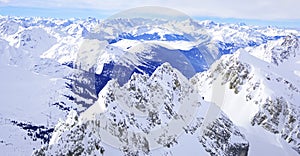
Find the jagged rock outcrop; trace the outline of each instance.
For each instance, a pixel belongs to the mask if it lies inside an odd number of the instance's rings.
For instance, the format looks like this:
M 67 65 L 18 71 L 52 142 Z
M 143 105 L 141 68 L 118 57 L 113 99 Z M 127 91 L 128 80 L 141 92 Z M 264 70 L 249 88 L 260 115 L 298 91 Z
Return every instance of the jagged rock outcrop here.
M 220 111 L 214 119 L 206 125 L 204 124 L 210 104 L 202 100 L 202 98 L 185 77 L 177 70 L 172 68 L 167 62 L 158 68 L 150 77 L 146 75 L 137 74 L 133 74 L 131 78 L 124 86 L 120 86 L 115 80 L 110 81 L 99 94 L 99 98 L 97 102 L 79 116 L 71 114 L 67 120 L 57 125 L 54 131 L 53 136 L 48 146 L 43 147 L 35 152 L 37 154 L 46 154 L 46 155 L 58 153 L 64 154 L 77 152 L 78 155 L 93 154 L 100 155 L 108 149 L 110 145 L 121 151 L 125 155 L 151 155 L 152 149 L 179 148 L 180 143 L 179 138 L 191 135 L 198 139 L 199 147 L 203 147 L 210 155 L 247 155 L 249 145 L 245 137 L 231 121 Z M 88 147 L 83 149 L 79 147 Z M 199 149 L 192 149 L 196 151 Z
M 281 63 L 287 60 L 291 57 L 296 57 L 297 50 L 299 50 L 299 40 L 297 36 L 292 34 L 285 37 L 283 42 L 279 45 L 272 48 L 272 63 L 279 65 L 279 63 Z
M 247 52 L 242 50 L 232 55 L 225 55 L 213 64 L 211 69 L 205 72 L 198 74 L 190 80 L 194 85 L 198 86 L 200 93 L 204 96 L 207 101 L 211 100 L 211 92 L 219 85 L 224 87 L 224 92 L 220 96 L 230 95 L 230 101 L 221 101 L 220 107 L 231 117 L 235 116 L 236 117 L 235 121 L 240 121 L 234 114 L 232 105 L 234 105 L 236 110 L 247 108 L 249 111 L 238 117 L 241 118 L 249 118 L 248 125 L 256 126 L 260 126 L 274 134 L 278 134 L 295 150 L 299 153 L 300 148 L 299 139 L 300 112 L 299 105 L 300 96 L 299 87 L 299 80 L 291 78 L 298 76 L 293 74 L 297 73 L 297 71 L 293 71 L 294 68 L 289 69 L 285 67 L 286 71 L 282 71 L 285 62 L 292 64 L 299 56 L 298 46 L 299 44 L 298 39 L 294 36 L 287 36 L 281 44 L 281 49 L 276 56 L 277 63 L 273 62 L 277 65 L 271 65 L 266 62 L 262 61 L 265 58 L 258 58 L 251 55 Z M 297 67 L 297 61 L 293 64 Z M 290 74 L 291 77 L 285 77 Z

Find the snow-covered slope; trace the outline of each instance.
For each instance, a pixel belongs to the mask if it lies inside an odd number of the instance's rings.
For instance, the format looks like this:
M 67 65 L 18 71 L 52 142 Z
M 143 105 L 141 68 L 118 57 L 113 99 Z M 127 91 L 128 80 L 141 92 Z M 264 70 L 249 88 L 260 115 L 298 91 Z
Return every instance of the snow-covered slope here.
M 99 94 L 99 98 L 96 103 L 79 116 L 73 112 L 66 121 L 58 124 L 55 129 L 49 145 L 42 148 L 34 153 L 38 155 L 44 153 L 48 155 L 56 154 L 61 155 L 73 154 L 86 155 L 99 155 L 109 153 L 116 150 L 120 150 L 124 155 L 139 155 L 143 154 L 150 155 L 154 155 L 168 151 L 179 150 L 182 152 L 170 152 L 174 155 L 181 155 L 185 153 L 181 140 L 197 143 L 188 152 L 204 155 L 243 155 L 248 153 L 248 143 L 244 137 L 228 118 L 221 111 L 210 121 L 205 121 L 207 112 L 211 104 L 202 100 L 202 98 L 185 77 L 177 70 L 172 68 L 167 62 L 156 69 L 152 76 L 137 74 L 132 75 L 131 79 L 122 87 L 114 80 L 110 81 Z
M 178 22 L 154 19 L 110 19 L 102 21 L 93 18 L 83 19 L 67 19 L 8 17 L 0 16 L 0 70 L 2 74 L 0 84 L 1 107 L 0 112 L 1 122 L 0 149 L 11 155 L 30 155 L 33 150 L 42 147 L 39 151 L 48 153 L 59 152 L 64 153 L 71 149 L 75 151 L 103 153 L 107 155 L 121 155 L 132 152 L 147 153 L 142 140 L 135 142 L 136 147 L 126 151 L 131 146 L 125 146 L 119 150 L 108 145 L 106 141 L 85 134 L 92 131 L 99 116 L 95 118 L 80 113 L 93 110 L 101 102 L 104 113 L 95 112 L 115 125 L 124 118 L 129 130 L 148 136 L 148 131 L 159 129 L 168 123 L 182 123 L 183 118 L 177 118 L 182 106 L 192 107 L 194 114 L 190 122 L 185 122 L 185 129 L 179 126 L 173 129 L 182 129 L 182 133 L 170 136 L 166 135 L 152 145 L 167 146 L 156 150 L 148 150 L 151 155 L 177 154 L 188 153 L 202 155 L 233 155 L 245 152 L 249 149 L 248 155 L 259 155 L 272 151 L 277 155 L 294 154 L 299 148 L 299 94 L 298 89 L 300 72 L 299 68 L 298 31 L 271 27 L 259 27 L 240 24 L 220 24 L 209 21 L 197 21 L 190 19 Z M 135 125 L 129 122 L 129 109 L 135 113 Z M 225 100 L 218 94 L 210 94 L 225 90 Z M 111 97 L 110 91 L 118 94 L 113 101 L 108 101 Z M 211 64 L 223 55 L 232 54 L 223 57 L 211 67 Z M 160 122 L 149 120 L 159 115 Z M 199 72 L 203 72 L 194 77 L 190 82 L 186 80 Z M 248 52 L 236 52 L 243 48 Z M 194 84 L 200 90 L 192 89 Z M 110 113 L 116 115 L 116 122 Z M 122 139 L 116 143 L 125 144 Z M 97 130 L 104 131 L 101 125 Z M 290 33 L 296 34 L 286 37 Z M 199 103 L 193 106 L 188 104 Z M 227 114 L 222 113 L 219 107 Z
M 267 44 L 261 45 L 260 46 L 253 49 L 250 49 L 249 52 L 253 55 L 267 62 L 276 64 L 277 65 L 281 64 L 284 62 L 285 62 L 291 58 L 296 57 L 297 52 L 299 48 L 299 40 L 297 36 L 293 35 L 287 35 L 286 37 L 281 39 L 278 41 L 274 41 Z
M 69 81 L 63 78 L 73 71 L 68 67 L 63 65 L 55 60 L 44 58 L 40 58 L 42 54 L 54 46 L 57 41 L 55 36 L 49 33 L 46 28 L 38 26 L 28 26 L 21 22 L 14 19 L 2 18 L 0 26 L 1 33 L 0 36 L 0 69 L 2 74 L 0 79 L 1 105 L 0 113 L 1 123 L 1 142 L 0 149 L 8 155 L 30 155 L 33 149 L 48 143 L 55 126 L 59 118 L 64 118 L 70 109 L 75 109 L 78 107 L 65 96 L 72 93 L 65 87 L 65 83 Z M 34 23 L 33 20 L 28 23 Z
M 260 47 L 249 50 L 250 54 L 243 49 L 231 55 L 225 55 L 213 64 L 211 69 L 205 72 L 198 74 L 190 80 L 195 85 L 196 85 L 206 100 L 217 103 L 235 124 L 245 129 L 246 138 L 250 139 L 250 152 L 258 152 L 251 148 L 251 144 L 256 144 L 257 140 L 263 139 L 270 140 L 265 143 L 276 145 L 276 152 L 267 149 L 265 153 L 280 155 L 296 155 L 296 153 L 291 153 L 286 148 L 287 142 L 290 147 L 299 153 L 299 131 L 300 119 L 299 115 L 300 107 L 299 105 L 300 95 L 299 89 L 300 85 L 298 72 L 299 72 L 299 65 L 300 55 L 298 46 L 299 42 L 295 36 L 288 36 L 284 39 L 278 40 L 275 47 L 270 49 L 276 49 L 276 57 L 264 48 L 262 51 Z M 254 129 L 258 129 L 260 126 L 274 135 L 268 138 L 264 134 L 260 128 L 260 133 L 253 135 Z M 251 54 L 258 56 L 269 56 L 260 58 L 250 55 Z M 267 47 L 271 45 L 266 44 L 261 47 Z M 265 59 L 273 63 L 262 61 Z M 279 141 L 274 143 L 274 139 Z M 271 61 L 268 57 L 272 57 Z M 256 137 L 256 139 L 250 137 Z

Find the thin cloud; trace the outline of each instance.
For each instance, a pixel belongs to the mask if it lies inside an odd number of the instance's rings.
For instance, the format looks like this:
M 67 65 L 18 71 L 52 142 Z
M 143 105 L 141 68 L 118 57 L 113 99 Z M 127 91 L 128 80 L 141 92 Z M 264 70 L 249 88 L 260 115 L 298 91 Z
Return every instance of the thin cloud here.
M 272 20 L 277 20 L 300 19 L 300 15 L 298 12 L 300 9 L 300 0 L 253 0 L 249 1 L 235 0 L 186 0 L 143 0 L 145 1 L 137 0 L 126 1 L 120 0 L 70 0 L 27 0 L 25 4 L 23 0 L 0 0 L 1 2 L 6 4 L 1 6 L 35 7 L 42 8 L 63 8 L 86 9 L 91 9 L 102 10 L 107 12 L 116 13 L 128 9 L 136 7 L 147 6 L 161 6 L 176 9 L 185 13 L 191 16 L 210 16 L 226 18 L 240 18 L 249 19 Z
M 9 3 L 11 1 L 9 0 L 0 0 L 0 3 Z

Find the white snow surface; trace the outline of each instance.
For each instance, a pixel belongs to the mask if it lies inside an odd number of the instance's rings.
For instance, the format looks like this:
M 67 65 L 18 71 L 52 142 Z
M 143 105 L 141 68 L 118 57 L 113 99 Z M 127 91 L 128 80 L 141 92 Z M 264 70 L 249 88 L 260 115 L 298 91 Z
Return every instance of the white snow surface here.
M 104 114 L 108 121 L 114 119 L 109 117 L 110 113 L 116 113 L 118 121 L 124 119 L 125 117 L 111 108 L 118 105 L 118 111 L 133 111 L 140 123 L 139 128 L 131 125 L 130 130 L 134 131 L 151 130 L 158 130 L 160 127 L 148 128 L 144 117 L 150 113 L 136 109 L 132 109 L 130 104 L 138 103 L 134 98 L 130 98 L 134 92 L 127 92 L 126 89 L 130 88 L 130 83 L 139 87 L 145 96 L 152 93 L 145 84 L 141 83 L 145 79 L 147 84 L 155 84 L 163 90 L 152 99 L 152 105 L 148 105 L 150 110 L 162 110 L 161 101 L 164 95 L 172 95 L 174 106 L 173 110 L 178 112 L 180 104 L 192 104 L 201 101 L 201 106 L 190 105 L 185 109 L 192 109 L 197 115 L 186 116 L 187 120 L 196 125 L 196 120 L 190 117 L 205 117 L 201 124 L 202 128 L 193 135 L 181 133 L 183 137 L 178 137 L 177 143 L 170 148 L 153 148 L 148 155 L 181 155 L 185 154 L 202 155 L 210 155 L 207 151 L 209 149 L 221 155 L 223 151 L 215 147 L 214 140 L 206 138 L 206 148 L 199 141 L 198 135 L 203 135 L 206 129 L 216 118 L 213 114 L 219 114 L 221 118 L 233 121 L 232 127 L 226 128 L 240 132 L 246 137 L 232 135 L 229 143 L 245 143 L 249 141 L 249 155 L 299 155 L 294 149 L 299 141 L 299 105 L 300 97 L 299 93 L 300 83 L 300 53 L 299 48 L 293 49 L 288 57 L 282 57 L 282 52 L 290 49 L 292 42 L 283 45 L 285 38 L 264 42 L 264 37 L 285 36 L 292 34 L 299 37 L 300 31 L 273 27 L 265 27 L 249 26 L 241 24 L 220 24 L 209 21 L 198 21 L 188 20 L 180 22 L 151 21 L 147 23 L 141 19 L 129 20 L 115 19 L 115 25 L 101 24 L 99 20 L 91 18 L 86 20 L 74 19 L 31 18 L 0 16 L 0 96 L 1 100 L 0 119 L 0 151 L 8 155 L 30 155 L 32 151 L 48 145 L 39 140 L 34 141 L 27 131 L 12 122 L 55 128 L 54 132 L 49 144 L 53 147 L 47 154 L 58 150 L 57 142 L 69 139 L 66 135 L 76 128 L 69 126 L 73 124 L 81 126 L 86 119 L 92 120 L 95 114 Z M 222 56 L 220 60 L 216 61 L 209 70 L 198 74 L 189 81 L 175 70 L 175 75 L 179 76 L 179 80 L 187 86 L 195 85 L 195 93 L 184 96 L 182 92 L 177 90 L 169 94 L 172 90 L 165 82 L 172 84 L 172 75 L 165 74 L 162 82 L 154 77 L 144 77 L 137 74 L 133 76 L 141 81 L 130 81 L 124 86 L 116 85 L 113 80 L 100 92 L 98 101 L 84 113 L 80 115 L 80 122 L 74 119 L 78 114 L 74 110 L 66 111 L 52 104 L 63 101 L 65 108 L 75 109 L 79 106 L 68 100 L 64 95 L 71 95 L 70 90 L 65 88 L 65 78 L 73 69 L 61 64 L 74 63 L 86 70 L 96 66 L 96 73 L 101 73 L 105 62 L 116 61 L 124 66 L 135 65 L 141 65 L 137 54 L 159 46 L 169 49 L 189 50 L 202 44 L 211 45 L 218 41 L 238 45 L 247 45 L 251 40 L 261 45 L 254 47 L 249 46 L 239 50 L 233 54 Z M 157 33 L 161 36 L 168 34 L 188 35 L 189 41 L 178 41 L 154 40 L 148 41 L 123 39 L 111 44 L 102 40 L 113 39 L 123 32 L 129 32 L 133 35 L 151 34 Z M 105 107 L 105 99 L 100 96 L 107 97 L 110 89 L 114 90 L 121 97 L 109 107 Z M 103 143 L 98 144 L 105 147 L 105 155 L 120 155 L 124 154 L 121 150 Z M 274 100 L 281 100 L 282 106 L 267 107 L 265 103 Z M 177 127 L 173 125 L 174 135 L 183 128 L 177 125 L 186 125 L 180 120 L 176 120 Z M 99 141 L 85 135 L 84 147 L 90 147 L 88 141 Z M 280 112 L 278 118 L 278 125 L 271 120 L 275 113 L 274 110 Z M 170 120 L 165 116 L 160 118 L 164 124 L 168 124 Z M 263 114 L 268 118 L 260 123 L 254 119 L 260 120 L 265 117 L 257 114 Z M 115 137 L 111 144 L 122 144 Z M 132 26 L 125 24 L 129 22 L 137 24 Z M 281 114 L 280 108 L 287 112 Z M 140 27 L 138 23 L 146 23 Z M 176 98 L 182 98 L 180 103 Z M 207 34 L 208 38 L 202 35 Z M 274 59 L 278 61 L 276 65 Z M 160 81 L 157 85 L 155 81 Z
M 298 119 L 292 127 L 296 134 L 299 130 L 299 104 L 300 98 L 298 89 L 300 86 L 299 75 L 296 74 L 299 72 L 299 63 L 300 57 L 299 49 L 295 49 L 296 53 L 296 56 L 292 56 L 282 63 L 278 65 L 273 64 L 268 58 L 270 48 L 260 48 L 263 47 L 273 47 L 282 43 L 284 39 L 280 39 L 255 48 L 247 48 L 248 52 L 244 50 L 240 50 L 234 54 L 222 56 L 220 60 L 216 61 L 208 71 L 200 73 L 192 78 L 190 81 L 196 85 L 206 100 L 214 102 L 223 110 L 236 125 L 240 127 L 248 140 L 250 145 L 249 155 L 277 155 L 297 155 L 297 152 L 291 148 L 293 144 L 289 144 L 278 134 L 271 133 L 269 128 L 266 132 L 266 127 L 262 128 L 261 125 L 253 125 L 252 122 L 257 117 L 256 114 L 261 111 L 266 111 L 263 104 L 265 99 L 271 99 L 280 97 L 287 100 L 288 109 L 285 111 L 298 112 L 295 114 Z M 286 116 L 280 114 L 278 123 L 279 133 L 285 133 L 285 130 L 280 131 L 281 129 L 285 129 Z M 297 140 L 300 140 L 291 133 L 290 136 Z M 293 48 L 290 53 L 293 53 Z M 272 121 L 268 120 L 266 123 Z

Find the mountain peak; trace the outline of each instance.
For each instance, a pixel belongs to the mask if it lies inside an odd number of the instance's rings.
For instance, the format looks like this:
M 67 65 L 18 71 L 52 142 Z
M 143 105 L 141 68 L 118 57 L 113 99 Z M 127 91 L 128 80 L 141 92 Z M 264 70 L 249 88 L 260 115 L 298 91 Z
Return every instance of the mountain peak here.
M 286 36 L 281 44 L 281 45 L 278 46 L 273 48 L 272 51 L 272 63 L 278 65 L 291 57 L 296 57 L 296 55 L 299 55 L 299 40 L 297 36 L 292 34 Z
M 207 151 L 212 155 L 223 155 L 226 153 L 231 153 L 235 154 L 247 153 L 249 145 L 245 138 L 227 117 L 219 110 L 212 119 L 206 120 L 205 114 L 210 108 L 210 104 L 204 101 L 198 93 L 181 73 L 175 69 L 168 63 L 164 63 L 156 69 L 152 76 L 137 74 L 133 74 L 128 82 L 120 87 L 115 80 L 111 80 L 101 91 L 97 102 L 78 117 L 72 111 L 65 123 L 59 124 L 65 126 L 61 132 L 60 126 L 54 129 L 54 136 L 60 136 L 54 139 L 56 143 L 42 148 L 36 151 L 35 154 L 51 153 L 57 153 L 64 154 L 69 152 L 74 153 L 74 147 L 82 146 L 90 148 L 83 149 L 82 153 L 88 152 L 93 153 L 97 153 L 97 147 L 94 143 L 100 147 L 105 152 L 120 149 L 123 154 L 133 155 L 134 154 L 150 154 L 150 152 L 159 152 L 165 149 L 181 149 L 177 144 L 181 145 L 182 140 L 187 139 L 189 135 L 196 136 L 201 135 L 202 137 L 193 140 L 198 147 L 191 150 L 199 154 L 199 148 Z M 218 140 L 222 140 L 223 146 L 219 145 Z M 75 121 L 75 124 L 66 124 Z M 62 145 L 65 148 L 57 148 Z M 76 137 L 71 133 L 78 134 Z M 75 139 L 75 142 L 69 139 Z M 93 133 L 89 135 L 86 134 Z

